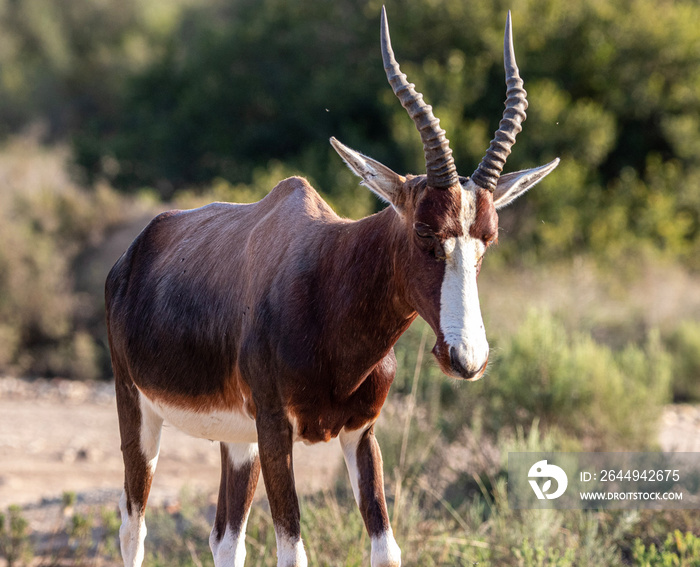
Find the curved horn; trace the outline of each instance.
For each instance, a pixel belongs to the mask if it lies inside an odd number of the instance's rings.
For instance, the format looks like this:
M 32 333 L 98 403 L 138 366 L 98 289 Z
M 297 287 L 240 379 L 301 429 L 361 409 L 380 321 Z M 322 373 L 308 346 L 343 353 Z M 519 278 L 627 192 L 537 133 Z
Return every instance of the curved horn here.
M 528 106 L 526 95 L 515 59 L 512 36 L 511 15 L 509 10 L 506 24 L 504 44 L 504 64 L 506 73 L 507 97 L 502 120 L 486 154 L 471 178 L 479 186 L 493 192 L 515 140 L 516 136 L 522 129 L 522 123 L 526 117 L 526 110 Z
M 395 59 L 390 40 L 386 11 L 382 6 L 381 29 L 381 46 L 383 63 L 387 78 L 395 94 L 414 122 L 420 134 L 424 149 L 428 185 L 437 188 L 448 188 L 458 183 L 458 177 L 448 140 L 445 135 L 445 131 L 439 127 L 439 120 L 432 114 L 432 107 L 423 101 L 423 95 L 415 91 L 415 85 L 408 82 L 405 74 L 401 73 L 399 66 Z

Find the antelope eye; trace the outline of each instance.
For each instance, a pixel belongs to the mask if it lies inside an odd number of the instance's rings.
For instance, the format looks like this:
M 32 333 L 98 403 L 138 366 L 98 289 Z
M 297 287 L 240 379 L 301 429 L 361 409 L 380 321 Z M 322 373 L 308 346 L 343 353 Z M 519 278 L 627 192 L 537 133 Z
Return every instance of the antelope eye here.
M 435 258 L 439 260 L 444 260 L 446 257 L 443 245 L 438 237 L 435 233 L 428 225 L 421 223 L 414 223 L 414 230 L 419 239 L 419 246 Z
M 416 223 L 414 226 L 414 230 L 417 236 L 421 238 L 426 239 L 432 238 L 435 236 L 434 233 L 428 226 L 421 223 Z

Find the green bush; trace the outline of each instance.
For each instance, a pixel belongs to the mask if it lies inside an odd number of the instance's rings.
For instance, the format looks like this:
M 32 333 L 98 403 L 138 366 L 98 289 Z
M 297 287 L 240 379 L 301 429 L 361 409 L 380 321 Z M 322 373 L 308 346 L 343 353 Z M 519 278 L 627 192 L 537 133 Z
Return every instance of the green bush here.
M 663 406 L 670 398 L 671 361 L 663 348 L 657 333 L 651 333 L 643 346 L 630 345 L 620 351 L 614 351 L 583 333 L 571 333 L 548 312 L 531 312 L 513 336 L 500 341 L 494 351 L 495 360 L 488 376 L 472 388 L 460 390 L 461 398 L 471 410 L 472 417 L 477 411 L 486 428 L 495 433 L 504 428 L 529 427 L 536 418 L 544 429 L 554 428 L 580 443 L 579 447 L 594 450 L 633 450 L 654 446 L 657 425 Z
M 172 511 L 156 506 L 149 507 L 146 518 L 148 531 L 148 537 L 146 547 L 146 563 L 155 566 L 179 565 L 185 567 L 197 567 L 213 565 L 213 560 L 209 547 L 209 537 L 213 515 L 213 510 L 204 494 L 193 494 L 184 488 L 180 498 L 178 510 Z
M 138 16 L 152 4 L 126 11 L 133 23 L 116 18 L 105 34 L 106 65 L 95 65 L 95 78 L 104 78 L 111 62 L 122 61 L 123 82 L 103 81 L 94 90 L 101 95 L 92 119 L 72 137 L 77 159 L 91 178 L 106 177 L 122 189 L 154 186 L 163 198 L 193 185 L 203 190 L 219 176 L 231 183 L 250 182 L 254 171 L 275 158 L 315 178 L 335 200 L 353 188 L 327 141 L 332 134 L 403 173 L 420 173 L 425 164 L 414 126 L 390 92 L 382 72 L 377 37 L 380 4 L 371 1 L 322 3 L 306 0 L 291 4 L 285 0 L 202 1 L 175 4 L 162 34 L 150 33 L 148 19 Z M 592 0 L 573 7 L 563 0 L 540 3 L 517 2 L 512 6 L 516 49 L 529 95 L 528 121 L 508 164 L 511 170 L 562 157 L 561 166 L 529 197 L 502 214 L 513 237 L 500 249 L 513 263 L 567 257 L 584 251 L 613 262 L 642 249 L 699 267 L 700 231 L 698 112 L 698 67 L 693 53 L 700 36 L 692 23 L 700 17 L 697 3 L 684 0 L 669 6 L 650 0 Z M 468 175 L 481 159 L 501 115 L 505 93 L 501 45 L 505 8 L 498 3 L 423 0 L 387 2 L 394 43 L 402 68 L 432 104 L 452 143 L 455 159 L 463 175 Z M 150 48 L 138 66 L 116 39 L 129 32 Z M 106 15 L 117 6 L 113 0 L 103 2 Z M 99 43 L 100 35 L 89 34 L 87 40 Z
M 96 378 L 102 374 L 101 359 L 104 355 L 104 346 L 98 343 L 101 337 L 96 330 L 96 321 L 102 322 L 102 297 L 89 295 L 79 288 L 78 267 L 81 255 L 102 242 L 107 232 L 141 209 L 105 185 L 99 185 L 90 191 L 80 188 L 70 177 L 66 164 L 68 153 L 63 149 L 47 149 L 40 146 L 31 137 L 12 140 L 0 153 L 0 171 L 3 175 L 3 189 L 0 193 L 0 330 L 0 373 L 36 376 L 58 376 L 85 379 Z
M 517 560 L 517 565 L 524 567 L 573 567 L 575 554 L 574 550 L 570 548 L 563 550 L 550 548 L 546 549 L 541 545 L 533 547 L 528 539 L 525 539 L 521 546 L 513 550 L 514 555 Z
M 423 171 L 423 153 L 415 128 L 389 90 L 381 66 L 377 34 L 380 4 L 371 0 L 331 2 L 272 0 L 145 0 L 127 5 L 117 0 L 83 0 L 62 8 L 2 0 L 0 6 L 0 136 L 41 123 L 43 139 L 69 141 L 82 171 L 91 183 L 106 179 L 125 191 L 150 187 L 165 200 L 194 186 L 203 193 L 219 178 L 231 184 L 251 183 L 256 172 L 275 159 L 316 179 L 342 213 L 357 216 L 379 206 L 360 190 L 326 141 L 332 134 L 403 173 Z M 613 263 L 639 252 L 681 261 L 697 270 L 700 266 L 700 157 L 698 67 L 695 55 L 700 9 L 693 0 L 679 0 L 670 5 L 652 0 L 591 0 L 574 7 L 562 0 L 540 3 L 518 1 L 512 4 L 516 47 L 529 97 L 528 120 L 507 169 L 531 166 L 559 155 L 563 162 L 537 190 L 501 215 L 511 236 L 497 252 L 512 262 L 528 264 L 587 252 Z M 460 172 L 467 176 L 481 159 L 501 115 L 504 94 L 501 42 L 505 9 L 502 4 L 452 0 L 391 1 L 387 3 L 395 46 L 403 68 L 430 102 L 447 131 Z M 0 327 L 0 358 L 6 359 L 18 337 Z
M 700 323 L 693 321 L 683 321 L 667 339 L 666 344 L 672 360 L 673 375 L 672 386 L 674 402 L 700 402 Z
M 639 539 L 635 539 L 633 550 L 634 565 L 640 567 L 700 567 L 700 537 L 689 532 L 683 533 L 677 529 L 673 533 L 669 533 L 664 543 L 657 548 L 653 543 L 648 547 Z
M 10 506 L 7 511 L 7 515 L 0 513 L 0 557 L 5 559 L 8 567 L 14 567 L 18 565 L 26 564 L 30 561 L 33 554 L 32 548 L 32 544 L 29 538 L 28 521 L 23 517 L 21 509 L 17 506 Z

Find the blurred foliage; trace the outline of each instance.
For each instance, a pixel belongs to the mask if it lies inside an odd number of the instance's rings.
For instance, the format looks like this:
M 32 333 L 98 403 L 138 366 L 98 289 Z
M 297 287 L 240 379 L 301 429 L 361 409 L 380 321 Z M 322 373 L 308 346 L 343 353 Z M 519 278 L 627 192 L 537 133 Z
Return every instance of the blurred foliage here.
M 668 535 L 664 543 L 658 549 L 653 543 L 647 548 L 639 538 L 634 543 L 633 554 L 635 565 L 642 567 L 664 567 L 668 566 L 693 567 L 700 565 L 700 539 L 689 532 L 683 533 L 678 529 Z
M 29 523 L 24 517 L 19 506 L 10 506 L 7 511 L 7 514 L 0 512 L 0 558 L 5 559 L 7 567 L 15 567 L 19 565 L 27 564 L 31 561 L 33 553 L 32 548 L 33 546 L 28 537 L 28 531 Z
M 503 432 L 528 431 L 534 422 L 552 435 L 561 448 L 569 450 L 648 450 L 656 447 L 657 429 L 663 406 L 671 400 L 672 361 L 658 333 L 652 331 L 642 344 L 629 344 L 617 350 L 597 342 L 587 333 L 569 331 L 562 321 L 545 311 L 531 311 L 513 334 L 500 337 L 492 349 L 494 362 L 483 379 L 473 384 L 445 380 L 436 365 L 429 365 L 425 372 L 428 376 L 415 391 L 428 423 L 438 426 L 447 439 L 458 439 L 466 430 L 496 438 Z M 407 393 L 407 383 L 418 346 L 417 331 L 409 331 L 400 340 L 396 349 L 401 366 L 407 365 L 396 379 L 396 390 Z M 438 435 L 429 430 L 413 432 L 422 439 L 421 445 L 428 455 Z
M 401 172 L 421 172 L 424 167 L 419 135 L 387 85 L 381 65 L 378 35 L 379 1 L 199 0 L 155 1 L 80 0 L 59 6 L 46 0 L 0 0 L 0 133 L 15 131 L 41 119 L 48 139 L 70 139 L 86 180 L 106 179 L 122 190 L 154 187 L 164 199 L 183 189 L 205 190 L 218 178 L 232 185 L 249 182 L 272 159 L 313 178 L 342 214 L 360 216 L 380 206 L 366 197 L 352 207 L 357 185 L 326 141 L 332 135 Z M 482 157 L 500 117 L 505 96 L 501 47 L 505 10 L 513 10 L 516 51 L 529 94 L 529 116 L 507 169 L 530 167 L 560 155 L 562 164 L 541 187 L 503 214 L 503 226 L 510 234 L 499 252 L 512 262 L 564 257 L 586 250 L 613 263 L 633 251 L 678 258 L 697 269 L 700 265 L 700 31 L 694 23 L 700 18 L 700 6 L 691 0 L 593 0 L 573 6 L 564 0 L 491 2 L 445 0 L 387 1 L 394 46 L 404 71 L 426 96 L 449 134 L 457 163 L 467 175 Z
M 75 137 L 78 159 L 93 177 L 97 173 L 110 176 L 118 186 L 128 188 L 151 183 L 165 196 L 182 186 L 206 184 L 219 175 L 231 182 L 250 181 L 253 170 L 273 159 L 286 162 L 324 183 L 333 180 L 336 174 L 328 139 L 334 133 L 349 141 L 386 139 L 387 113 L 375 98 L 383 79 L 367 61 L 371 52 L 376 60 L 376 33 L 371 33 L 362 7 L 352 2 L 306 2 L 210 2 L 204 7 L 183 12 L 178 29 L 165 41 L 163 55 L 141 72 L 133 74 L 125 84 L 122 112 L 94 122 L 94 128 Z M 113 158 L 113 172 L 105 171 L 103 157 Z
M 378 23 L 381 1 L 199 0 L 147 1 L 79 0 L 61 6 L 46 0 L 0 1 L 0 136 L 30 129 L 34 137 L 10 140 L 0 161 L 0 241 L 0 372 L 87 377 L 108 374 L 99 286 L 84 286 L 86 269 L 105 275 L 87 260 L 113 232 L 166 198 L 177 207 L 192 207 L 212 200 L 249 201 L 261 198 L 280 179 L 296 173 L 306 175 L 340 214 L 362 217 L 380 206 L 349 172 L 327 142 L 331 134 L 401 172 L 424 170 L 418 133 L 386 83 L 379 52 Z M 513 10 L 516 51 L 530 99 L 529 116 L 506 169 L 534 166 L 559 155 L 563 163 L 537 189 L 502 213 L 502 242 L 488 262 L 529 267 L 586 253 L 620 274 L 631 257 L 659 258 L 700 269 L 700 88 L 700 6 L 690 1 L 596 0 L 573 6 L 560 0 L 480 3 L 472 0 L 396 0 L 387 3 L 394 47 L 402 67 L 434 107 L 451 140 L 457 162 L 467 174 L 482 156 L 500 117 L 505 94 L 501 52 L 503 23 L 507 7 Z M 680 353 L 673 374 L 688 377 L 686 388 L 679 378 L 675 397 L 697 396 L 679 389 L 693 389 L 692 332 L 663 333 L 671 351 Z M 420 387 L 431 399 L 430 419 L 439 420 L 439 401 L 451 391 L 444 381 L 422 381 Z M 637 340 L 638 328 L 612 333 L 605 344 Z M 139 206 L 119 193 L 123 191 L 137 191 Z M 51 151 L 27 139 L 53 143 Z
M 697 511 L 687 511 L 684 519 L 671 512 L 597 512 L 574 510 L 512 510 L 508 508 L 505 481 L 495 481 L 492 493 L 476 495 L 453 505 L 435 489 L 431 490 L 424 475 L 421 486 L 412 485 L 408 493 L 407 504 L 395 529 L 396 538 L 402 549 L 402 565 L 443 567 L 470 566 L 568 567 L 574 565 L 605 567 L 629 565 L 638 567 L 697 566 L 700 556 Z M 15 527 L 4 527 L 5 514 L 0 513 L 0 540 L 4 530 L 14 530 L 14 547 L 3 548 L 0 541 L 0 559 L 5 559 L 10 566 L 49 565 L 121 565 L 116 548 L 119 524 L 115 510 L 83 506 L 80 511 L 61 516 L 50 533 L 27 529 L 28 523 L 19 507 L 11 507 L 7 513 Z M 302 536 L 310 564 L 358 567 L 369 563 L 370 543 L 351 491 L 339 488 L 301 497 Z M 214 515 L 214 507 L 207 496 L 184 491 L 179 500 L 166 507 L 151 505 L 147 513 L 146 563 L 157 566 L 207 567 L 214 564 L 207 540 Z M 273 567 L 277 564 L 275 534 L 269 510 L 264 501 L 255 501 L 252 508 L 246 534 L 247 561 L 258 566 Z M 526 446 L 532 450 L 544 450 L 538 443 L 529 441 Z M 659 535 L 641 537 L 653 525 Z M 431 476 L 432 485 L 440 481 L 439 477 Z M 524 446 L 515 444 L 513 450 L 524 450 Z M 54 545 L 46 546 L 47 536 Z M 31 549 L 37 550 L 32 560 Z
M 118 231 L 153 213 L 164 199 L 179 207 L 194 207 L 214 199 L 240 202 L 260 199 L 279 180 L 294 173 L 306 175 L 340 214 L 359 218 L 380 206 L 347 170 L 327 142 L 331 135 L 402 173 L 424 171 L 419 135 L 385 82 L 379 50 L 378 0 L 118 0 L 0 0 L 0 169 L 0 373 L 91 378 L 109 375 L 100 289 L 107 269 L 125 246 L 97 266 L 89 259 Z M 636 255 L 700 269 L 700 7 L 693 0 L 591 0 L 581 3 L 523 0 L 388 0 L 387 7 L 397 59 L 442 120 L 462 174 L 469 174 L 483 156 L 503 109 L 502 29 L 508 7 L 513 10 L 516 53 L 530 99 L 527 121 L 506 170 L 536 166 L 559 155 L 563 162 L 542 185 L 501 214 L 504 237 L 490 262 L 530 267 L 587 253 L 618 277 Z M 494 291 L 489 299 L 514 328 L 496 337 L 491 375 L 476 385 L 446 381 L 435 364 L 415 365 L 425 322 L 415 324 L 398 344 L 397 398 L 416 399 L 396 406 L 384 439 L 391 511 L 401 511 L 396 531 L 407 565 L 632 565 L 697 564 L 697 537 L 672 530 L 698 525 L 696 515 L 685 519 L 571 512 L 508 510 L 500 466 L 473 470 L 468 479 L 440 477 L 450 470 L 448 443 L 468 439 L 485 454 L 494 443 L 500 450 L 653 448 L 655 424 L 672 388 L 676 400 L 700 400 L 700 327 L 691 319 L 660 336 L 636 321 L 614 330 L 576 289 L 565 290 L 586 306 L 585 328 L 605 327 L 597 338 L 570 330 L 580 322 L 537 310 L 522 322 Z M 348 489 L 304 500 L 303 529 L 313 564 L 366 564 L 369 544 Z M 178 510 L 152 513 L 149 557 L 152 564 L 211 565 L 207 544 L 212 508 L 194 501 Z M 93 534 L 96 516 L 75 514 L 62 529 L 74 539 L 67 553 L 115 555 L 116 517 L 110 510 L 99 520 L 104 540 Z M 15 508 L 0 516 L 0 555 L 15 563 L 27 560 L 31 550 L 26 522 Z M 248 554 L 261 565 L 274 565 L 274 532 L 268 512 L 256 506 L 249 527 Z M 506 289 L 520 293 L 527 283 L 512 282 Z M 629 291 L 622 277 L 620 302 Z
M 5 134 L 22 128 L 38 119 L 42 120 L 46 128 L 45 136 L 50 140 L 61 140 L 88 127 L 94 121 L 121 111 L 123 84 L 131 76 L 143 69 L 163 53 L 163 44 L 174 30 L 183 9 L 198 4 L 197 0 L 181 0 L 140 2 L 135 0 L 75 0 L 65 3 L 58 3 L 47 0 L 0 0 L 0 118 L 0 132 Z
M 546 427 L 555 427 L 594 450 L 643 450 L 655 446 L 658 422 L 664 404 L 670 402 L 671 362 L 656 332 L 651 334 L 643 346 L 629 345 L 618 352 L 597 343 L 588 334 L 570 333 L 548 313 L 532 312 L 513 336 L 499 344 L 498 359 L 492 378 L 484 381 L 482 406 L 483 418 L 494 432 L 505 426 L 528 426 L 536 418 Z M 636 418 L 642 415 L 645 419 L 641 422 Z
M 116 565 L 121 563 L 118 551 L 118 538 L 120 521 L 114 509 L 90 506 L 78 502 L 76 493 L 63 493 L 61 510 L 52 526 L 50 521 L 44 520 L 39 527 L 23 515 L 24 510 L 19 506 L 9 506 L 6 514 L 0 511 L 0 560 L 6 560 L 1 564 L 11 567 L 46 565 L 69 565 L 75 567 L 101 565 Z M 77 505 L 81 509 L 77 512 L 73 509 Z
M 103 300 L 100 295 L 90 295 L 80 288 L 76 266 L 86 250 L 99 244 L 111 229 L 140 209 L 102 183 L 89 193 L 71 181 L 66 165 L 68 151 L 44 150 L 30 138 L 14 139 L 0 154 L 0 240 L 3 244 L 0 248 L 0 371 L 17 375 L 56 376 L 90 379 L 102 376 L 105 372 L 104 347 L 99 344 Z
M 280 160 L 314 178 L 331 198 L 354 184 L 339 172 L 343 167 L 326 142 L 331 134 L 401 171 L 423 171 L 421 145 L 414 128 L 385 82 L 378 45 L 379 2 L 329 2 L 279 0 L 223 2 L 213 1 L 185 9 L 154 55 L 125 79 L 117 112 L 98 115 L 89 128 L 74 136 L 78 159 L 92 177 L 104 174 L 121 188 L 155 185 L 164 197 L 185 186 L 208 184 L 216 176 L 233 183 L 250 181 L 253 172 L 271 159 Z M 694 2 L 623 1 L 597 0 L 573 7 L 561 0 L 538 3 L 523 0 L 513 3 L 516 46 L 530 99 L 529 117 L 508 169 L 531 166 L 560 155 L 564 161 L 551 180 L 511 212 L 509 226 L 518 238 L 510 238 L 504 253 L 518 258 L 523 250 L 539 257 L 563 256 L 584 249 L 615 259 L 640 246 L 692 261 L 699 256 L 700 198 L 698 194 L 698 112 L 700 108 L 700 34 L 695 25 L 700 9 Z M 468 171 L 480 160 L 499 119 L 505 94 L 500 45 L 506 4 L 425 0 L 388 3 L 393 41 L 403 68 L 425 94 L 449 134 L 457 162 Z
M 673 396 L 675 402 L 700 402 L 700 324 L 696 321 L 682 321 L 667 339 L 668 350 L 671 355 L 673 363 L 672 369 L 673 375 Z
M 522 429 L 500 434 L 497 439 L 478 432 L 467 446 L 462 441 L 444 445 L 440 451 L 426 452 L 424 437 L 412 434 L 430 427 L 420 399 L 412 410 L 413 430 L 406 437 L 407 464 L 423 458 L 423 469 L 401 478 L 403 489 L 399 498 L 397 477 L 392 473 L 392 448 L 384 442 L 402 429 L 405 407 L 401 402 L 393 406 L 394 414 L 381 420 L 377 428 L 385 459 L 388 509 L 404 566 L 492 566 L 513 565 L 522 567 L 583 565 L 604 567 L 628 565 L 642 567 L 697 565 L 699 558 L 700 516 L 698 510 L 653 511 L 513 510 L 508 505 L 506 476 L 508 452 L 534 452 L 563 450 L 553 436 L 533 425 L 526 435 Z M 10 565 L 118 565 L 118 509 L 89 506 L 73 493 L 66 493 L 55 526 L 30 528 L 21 508 L 11 506 L 6 514 L 0 511 L 0 559 L 10 560 Z M 340 470 L 335 485 L 321 492 L 300 495 L 302 535 L 310 565 L 338 565 L 353 567 L 369 564 L 370 543 L 345 470 Z M 197 567 L 214 565 L 208 541 L 216 507 L 210 494 L 196 494 L 185 488 L 177 499 L 165 505 L 152 504 L 147 511 L 146 564 Z M 276 542 L 272 519 L 265 499 L 254 501 L 246 532 L 247 563 L 263 566 L 276 566 Z

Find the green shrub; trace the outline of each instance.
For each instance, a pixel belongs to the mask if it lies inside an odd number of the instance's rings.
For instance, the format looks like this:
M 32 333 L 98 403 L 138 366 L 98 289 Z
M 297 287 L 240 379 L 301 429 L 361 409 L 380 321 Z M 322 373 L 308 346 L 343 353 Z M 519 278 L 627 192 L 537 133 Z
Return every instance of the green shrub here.
M 645 344 L 640 347 L 631 345 L 618 352 L 597 343 L 588 335 L 570 332 L 548 312 L 531 312 L 514 335 L 500 342 L 495 352 L 496 360 L 489 375 L 468 394 L 475 399 L 471 405 L 480 407 L 485 426 L 495 433 L 503 427 L 529 426 L 537 417 L 544 428 L 555 428 L 580 441 L 583 447 L 591 449 L 615 449 L 634 450 L 652 446 L 663 405 L 669 400 L 670 364 L 668 355 L 663 349 L 657 333 L 650 333 Z
M 17 506 L 10 506 L 6 515 L 0 512 L 0 557 L 5 559 L 8 567 L 12 567 L 29 562 L 32 556 L 32 545 L 29 538 L 28 523 L 21 513 L 21 509 Z
M 513 553 L 518 562 L 517 564 L 522 567 L 573 567 L 575 554 L 574 550 L 570 548 L 563 550 L 550 548 L 546 549 L 541 545 L 533 547 L 528 539 L 525 539 L 521 546 L 514 549 Z
M 667 340 L 666 344 L 672 359 L 673 377 L 672 386 L 674 402 L 700 402 L 700 323 L 693 321 L 682 321 Z
M 211 527 L 211 510 L 205 495 L 193 495 L 184 490 L 181 496 L 179 509 L 174 512 L 155 506 L 149 508 L 147 514 L 148 539 L 146 549 L 146 563 L 155 566 L 164 566 L 177 565 L 185 567 L 213 566 L 213 560 L 209 547 L 208 540 Z
M 634 565 L 640 567 L 700 567 L 700 538 L 689 532 L 683 533 L 677 529 L 673 533 L 669 533 L 664 543 L 658 549 L 653 543 L 647 548 L 640 539 L 635 539 L 633 550 Z
M 0 152 L 0 171 L 3 176 L 3 189 L 0 193 L 0 330 L 0 373 L 36 376 L 58 376 L 85 379 L 95 378 L 101 375 L 100 358 L 105 355 L 96 327 L 103 321 L 102 296 L 89 296 L 80 289 L 78 279 L 83 254 L 103 241 L 107 232 L 144 207 L 120 196 L 105 185 L 97 185 L 91 192 L 81 188 L 71 179 L 66 163 L 69 154 L 62 148 L 45 149 L 29 137 L 12 141 Z

